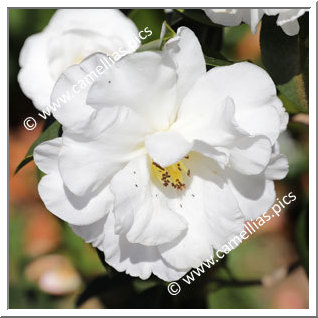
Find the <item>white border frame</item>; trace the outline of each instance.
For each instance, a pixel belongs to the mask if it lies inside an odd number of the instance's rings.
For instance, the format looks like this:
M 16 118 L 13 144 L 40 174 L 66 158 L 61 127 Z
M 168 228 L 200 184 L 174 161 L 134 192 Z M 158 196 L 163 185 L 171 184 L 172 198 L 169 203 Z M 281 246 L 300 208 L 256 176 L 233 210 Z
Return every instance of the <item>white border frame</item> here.
M 287 1 L 277 0 L 257 1 L 257 6 L 255 1 L 247 0 L 232 0 L 228 1 L 212 0 L 183 1 L 177 0 L 161 0 L 158 4 L 143 0 L 118 0 L 95 0 L 85 1 L 59 0 L 51 1 L 31 0 L 27 1 L 19 0 L 4 0 L 0 7 L 1 43 L 7 43 L 7 7 L 38 7 L 42 8 L 69 7 L 87 7 L 87 3 L 92 7 L 102 7 L 127 8 L 136 7 L 147 8 L 151 7 L 166 8 L 177 7 L 181 8 L 188 7 L 199 8 L 210 7 L 274 7 L 278 8 L 287 7 L 311 7 L 309 25 L 310 43 L 309 60 L 310 64 L 309 91 L 310 117 L 309 136 L 309 167 L 310 171 L 309 184 L 310 205 L 309 210 L 310 219 L 309 228 L 309 239 L 310 243 L 309 254 L 309 268 L 310 272 L 309 289 L 309 309 L 302 309 L 298 310 L 290 309 L 188 309 L 90 309 L 85 310 L 79 309 L 7 309 L 7 287 L 8 279 L 7 275 L 8 265 L 5 261 L 1 261 L 0 310 L 1 316 L 86 316 L 118 316 L 122 315 L 135 316 L 164 316 L 168 315 L 179 316 L 206 316 L 211 315 L 228 316 L 265 316 L 270 315 L 285 316 L 316 316 L 316 57 L 316 1 Z M 1 96 L 2 100 L 1 111 L 1 144 L 3 150 L 8 137 L 8 116 L 5 105 L 8 105 L 8 93 L 7 72 L 2 71 L 1 82 Z M 8 189 L 2 192 L 2 205 L 0 239 L 3 251 L 8 251 L 7 215 L 4 211 L 8 210 Z M 8 48 L 0 50 L 0 59 L 3 71 L 8 69 Z M 3 168 L 8 162 L 2 155 L 1 162 Z M 5 183 L 6 177 L 4 176 L 0 179 Z M 3 206 L 7 201 L 7 207 Z

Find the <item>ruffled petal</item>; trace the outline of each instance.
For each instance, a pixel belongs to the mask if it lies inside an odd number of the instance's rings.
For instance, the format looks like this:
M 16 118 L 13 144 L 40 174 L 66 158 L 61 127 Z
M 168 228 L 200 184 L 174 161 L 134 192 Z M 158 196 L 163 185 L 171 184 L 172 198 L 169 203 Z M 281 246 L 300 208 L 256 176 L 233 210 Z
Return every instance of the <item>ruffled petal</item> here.
M 105 261 L 112 266 L 118 271 L 124 271 L 128 274 L 135 277 L 139 277 L 142 279 L 148 279 L 152 273 L 165 281 L 172 281 L 180 279 L 187 271 L 181 271 L 167 264 L 161 257 L 157 247 L 149 246 L 144 246 L 140 244 L 131 243 L 122 235 L 115 234 L 114 230 L 115 226 L 115 220 L 114 216 L 111 212 L 107 217 L 104 227 L 104 231 L 105 235 L 104 240 L 103 249 L 105 257 Z
M 232 192 L 235 196 L 239 204 L 240 208 L 244 215 L 247 220 L 251 220 L 256 218 L 265 212 L 271 207 L 275 200 L 276 195 L 273 181 L 266 178 L 264 172 L 258 175 L 252 176 L 246 176 L 237 172 L 229 169 L 225 172 L 228 178 L 228 183 Z
M 177 40 L 174 38 L 171 39 L 165 44 L 164 51 L 171 56 L 176 65 L 176 69 L 178 77 L 177 85 L 178 97 L 178 103 L 180 103 L 184 97 L 197 80 L 206 73 L 206 67 L 203 53 L 199 42 L 197 38 L 193 32 L 188 28 L 184 27 L 180 27 L 177 31 Z
M 115 216 L 115 234 L 126 234 L 127 239 L 132 243 L 138 243 L 149 246 L 157 245 L 172 241 L 187 229 L 187 224 L 183 218 L 172 210 L 167 207 L 167 200 L 169 199 L 162 196 L 153 184 L 149 172 L 150 168 L 146 155 L 132 161 L 123 169 L 115 175 L 111 182 L 111 190 L 115 197 L 114 208 L 113 212 Z
M 107 216 L 105 216 L 94 223 L 87 225 L 77 225 L 69 224 L 74 233 L 85 240 L 85 242 L 92 244 L 92 246 L 98 248 L 99 250 L 103 250 L 104 238 L 105 235 L 104 230 L 104 225 L 106 221 Z
M 79 34 L 80 32 L 88 37 L 92 36 L 93 33 L 101 36 L 101 42 L 90 43 L 90 46 L 96 45 L 95 50 L 105 47 L 108 53 L 121 49 L 125 49 L 129 53 L 133 52 L 140 43 L 140 39 L 138 37 L 138 30 L 134 23 L 119 10 L 115 9 L 60 9 L 55 13 L 51 19 L 47 29 L 54 34 L 72 33 Z M 94 52 L 93 50 L 83 57 L 85 57 Z M 87 50 L 87 47 L 82 49 Z
M 170 128 L 176 130 L 194 145 L 193 150 L 201 150 L 203 154 L 207 155 L 216 160 L 223 168 L 227 163 L 233 168 L 245 174 L 257 174 L 263 171 L 270 160 L 271 150 L 271 142 L 266 136 L 252 136 L 238 125 L 234 117 L 236 114 L 236 108 L 232 99 L 228 97 L 221 104 L 208 108 L 206 101 L 205 106 L 201 106 L 203 110 L 198 109 L 198 112 L 193 112 L 195 97 L 199 98 L 200 88 L 194 93 L 191 91 L 181 106 L 177 122 Z M 224 153 L 225 158 L 212 152 Z M 203 90 L 201 96 L 206 91 Z M 209 145 L 211 149 L 209 152 Z
M 274 180 L 280 180 L 285 178 L 288 172 L 289 168 L 288 160 L 287 160 L 286 156 L 285 156 L 281 154 L 273 154 L 269 163 L 265 171 L 265 175 L 267 179 Z
M 261 173 L 265 168 L 269 162 L 271 155 L 271 144 L 269 139 L 263 136 L 258 136 L 254 137 L 246 137 L 241 139 L 236 142 L 235 146 L 230 148 L 230 155 L 229 166 L 233 169 L 247 175 L 255 175 Z
M 286 117 L 282 114 L 286 112 L 276 94 L 276 88 L 273 82 L 267 73 L 259 67 L 247 62 L 233 64 L 230 66 L 212 68 L 207 74 L 198 81 L 187 95 L 182 104 L 178 116 L 178 120 L 187 121 L 187 123 L 193 125 L 194 120 L 200 118 L 200 122 L 207 122 L 214 118 L 213 123 L 217 129 L 224 122 L 218 123 L 218 114 L 225 109 L 223 104 L 228 98 L 232 99 L 235 106 L 235 119 L 238 125 L 247 132 L 252 135 L 263 135 L 269 138 L 273 145 L 276 140 L 282 127 L 286 124 Z
M 88 125 L 86 133 L 82 135 L 74 134 L 68 130 L 64 131 L 63 138 L 63 146 L 60 152 L 59 159 L 59 169 L 63 180 L 66 186 L 76 195 L 83 195 L 94 192 L 102 186 L 109 183 L 114 174 L 134 158 L 145 152 L 144 145 L 144 137 L 147 132 L 147 124 L 136 114 L 131 109 L 124 107 L 105 108 L 97 111 L 95 119 Z M 114 119 L 111 117 L 110 109 L 117 115 Z M 96 134 L 98 130 L 99 134 Z
M 132 109 L 143 116 L 152 127 L 154 131 L 163 130 L 167 129 L 173 123 L 179 105 L 176 103 L 177 89 L 176 90 L 177 76 L 175 66 L 173 61 L 168 55 L 161 52 L 148 52 L 141 52 L 126 56 L 116 63 L 116 67 L 112 67 L 106 70 L 102 76 L 93 84 L 88 94 L 87 103 L 97 109 L 110 106 L 123 105 Z
M 83 135 L 87 132 L 87 126 L 92 124 L 96 116 L 96 110 L 86 103 L 87 94 L 92 84 L 101 74 L 97 71 L 98 67 L 104 67 L 100 59 L 105 56 L 101 54 L 96 54 L 86 59 L 82 63 L 70 67 L 64 71 L 55 84 L 51 97 L 51 106 L 53 106 L 57 109 L 53 113 L 54 117 L 62 124 L 64 128 L 78 134 Z M 117 114 L 110 109 L 104 111 L 109 113 L 106 118 L 113 118 Z
M 54 172 L 58 172 L 58 156 L 62 147 L 62 138 L 56 138 L 42 143 L 35 148 L 33 153 L 33 157 L 36 164 L 39 169 L 46 174 L 48 174 Z
M 59 174 L 55 173 L 53 173 L 43 176 L 38 186 L 39 194 L 47 209 L 58 217 L 67 222 L 76 225 L 84 225 L 93 223 L 100 219 L 108 213 L 111 208 L 113 201 L 113 197 L 108 187 L 106 187 L 100 191 L 90 196 L 86 195 L 80 197 L 73 194 L 70 190 L 66 188 Z
M 222 176 L 222 170 L 210 159 L 195 153 L 190 153 L 187 165 L 191 171 L 191 181 L 184 192 L 176 198 L 168 200 L 170 207 L 184 217 L 188 224 L 188 230 L 184 235 L 179 237 L 175 241 L 159 246 L 159 250 L 164 258 L 171 266 L 185 270 L 199 266 L 204 261 L 211 258 L 213 254 L 212 248 L 217 249 L 237 235 L 243 230 L 244 222 L 244 218 L 235 198 L 226 183 Z
M 20 86 L 26 95 L 31 98 L 36 107 L 40 110 L 46 109 L 50 104 L 50 97 L 54 84 L 58 77 L 67 67 L 80 61 L 89 55 L 98 51 L 106 53 L 112 56 L 116 54 L 119 58 L 136 50 L 140 43 L 138 36 L 138 31 L 134 23 L 118 10 L 106 9 L 66 9 L 64 10 L 57 10 L 47 27 L 40 33 L 32 36 L 27 39 L 21 51 L 19 61 L 21 68 L 18 78 Z
M 171 130 L 183 135 L 189 142 L 194 142 L 198 140 L 215 147 L 218 146 L 227 146 L 232 144 L 239 137 L 249 135 L 239 127 L 235 121 L 234 117 L 236 110 L 233 100 L 231 98 L 227 97 L 218 104 L 212 105 L 209 99 L 205 100 L 199 97 L 205 94 L 206 98 L 209 93 L 206 91 L 207 87 L 202 88 L 197 84 L 194 89 L 192 89 L 181 105 L 176 122 L 171 126 Z
M 190 151 L 192 147 L 192 143 L 183 138 L 181 135 L 173 131 L 164 131 L 149 135 L 145 138 L 145 142 L 146 148 L 151 158 L 162 167 L 166 167 L 171 165 L 177 162 L 187 155 Z
M 26 39 L 20 53 L 19 64 L 21 68 L 18 74 L 18 82 L 24 94 L 33 101 L 34 105 L 37 109 L 42 110 L 50 104 L 50 97 L 55 81 L 51 76 L 49 69 L 49 65 L 46 53 L 48 38 L 45 32 L 33 35 Z

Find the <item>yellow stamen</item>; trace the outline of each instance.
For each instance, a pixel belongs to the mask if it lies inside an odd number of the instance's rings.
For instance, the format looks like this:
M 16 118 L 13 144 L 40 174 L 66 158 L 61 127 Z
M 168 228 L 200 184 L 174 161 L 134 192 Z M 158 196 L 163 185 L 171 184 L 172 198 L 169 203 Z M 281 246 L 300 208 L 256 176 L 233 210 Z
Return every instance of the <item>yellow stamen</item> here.
M 178 162 L 165 168 L 162 167 L 155 162 L 153 160 L 151 167 L 152 172 L 153 174 L 156 178 L 162 185 L 166 187 L 170 185 L 171 186 L 176 189 L 181 191 L 182 190 L 186 188 L 185 178 L 190 176 L 190 170 L 184 165 L 183 159 Z M 188 159 L 188 157 L 184 158 Z

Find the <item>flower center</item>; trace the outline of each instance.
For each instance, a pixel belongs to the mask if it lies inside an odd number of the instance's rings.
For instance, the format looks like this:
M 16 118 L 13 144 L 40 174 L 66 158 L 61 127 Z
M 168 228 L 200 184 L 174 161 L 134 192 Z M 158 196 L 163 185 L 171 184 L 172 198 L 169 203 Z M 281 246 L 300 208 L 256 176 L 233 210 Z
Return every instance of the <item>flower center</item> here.
M 190 171 L 186 166 L 184 162 L 184 158 L 178 162 L 165 168 L 161 167 L 160 165 L 153 161 L 152 162 L 151 169 L 153 174 L 162 185 L 166 187 L 170 185 L 171 186 L 176 189 L 180 191 L 184 190 L 186 188 L 185 179 L 186 177 L 190 177 Z M 189 156 L 186 156 L 185 159 L 189 159 Z

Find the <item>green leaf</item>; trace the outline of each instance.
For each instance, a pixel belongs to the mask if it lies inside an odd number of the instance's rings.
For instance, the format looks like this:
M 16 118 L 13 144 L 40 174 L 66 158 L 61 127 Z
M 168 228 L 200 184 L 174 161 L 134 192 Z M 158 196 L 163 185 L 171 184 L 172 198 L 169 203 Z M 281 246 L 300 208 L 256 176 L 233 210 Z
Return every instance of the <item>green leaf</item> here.
M 280 98 L 281 98 L 288 113 L 295 114 L 301 112 L 308 113 L 308 103 L 305 90 L 305 86 L 302 74 L 294 76 L 290 81 L 285 84 L 276 86 L 281 94 Z
M 37 166 L 36 173 L 38 181 L 39 182 L 42 178 L 42 177 L 46 175 L 44 172 L 42 172 Z
M 284 84 L 288 82 L 296 75 L 301 74 L 299 36 L 289 36 L 285 34 L 281 27 L 276 25 L 277 16 L 267 16 L 265 15 L 262 20 L 262 24 L 260 36 L 260 41 L 262 61 L 266 69 L 276 84 Z
M 23 36 L 25 37 L 38 32 L 42 31 L 49 22 L 53 14 L 55 13 L 56 9 L 29 9 L 11 8 L 7 11 L 9 11 L 9 24 L 10 30 L 12 30 L 16 36 Z
M 32 145 L 29 149 L 25 157 L 15 170 L 15 174 L 23 167 L 28 163 L 33 160 L 33 154 L 34 148 L 40 144 L 41 143 L 55 138 L 58 137 L 58 134 L 61 127 L 60 123 L 56 121 L 54 121 L 51 125 L 47 127 Z
M 163 21 L 165 22 L 163 23 L 166 28 L 166 31 L 164 35 L 164 38 L 171 38 L 175 36 L 176 34 L 176 33 L 173 29 L 168 23 L 167 21 Z
M 138 48 L 137 52 L 147 51 L 152 50 L 160 50 L 167 41 L 175 36 L 176 34 L 175 32 L 167 22 L 168 21 L 164 21 L 162 25 L 165 29 L 164 28 L 165 33 L 162 35 L 160 36 L 162 37 L 161 39 L 157 39 L 147 43 L 143 44 Z
M 139 31 L 143 31 L 147 26 L 152 32 L 152 34 L 145 39 L 141 39 L 143 45 L 144 44 L 160 38 L 160 36 L 162 24 L 164 22 L 165 18 L 164 10 L 162 9 L 133 9 L 128 15 L 128 16 L 136 25 Z
M 278 93 L 278 96 L 283 103 L 283 105 L 286 110 L 288 114 L 296 114 L 300 113 L 300 112 L 299 108 L 296 107 L 294 103 L 289 100 L 286 96 L 280 93 Z
M 204 55 L 206 65 L 215 67 L 216 66 L 225 66 L 233 64 L 233 62 L 226 60 L 211 57 Z
M 172 28 L 167 22 L 168 21 L 164 21 L 163 25 L 162 26 L 164 29 L 164 34 L 162 35 L 163 39 L 162 37 L 162 42 L 161 47 L 170 39 L 176 36 L 176 33 Z
M 137 50 L 137 52 L 150 51 L 156 51 L 160 50 L 161 45 L 162 41 L 163 40 L 157 39 L 152 41 L 141 45 Z

